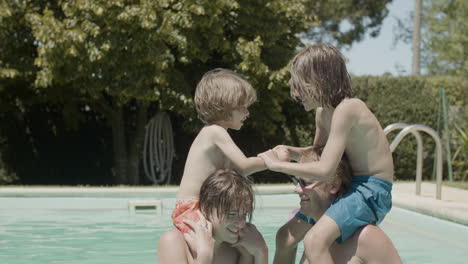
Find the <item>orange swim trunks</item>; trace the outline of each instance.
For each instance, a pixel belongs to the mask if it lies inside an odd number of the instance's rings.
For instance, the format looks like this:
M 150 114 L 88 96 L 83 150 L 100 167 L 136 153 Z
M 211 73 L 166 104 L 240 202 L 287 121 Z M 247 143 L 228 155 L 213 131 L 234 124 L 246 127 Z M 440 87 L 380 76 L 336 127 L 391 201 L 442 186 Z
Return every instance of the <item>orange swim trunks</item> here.
M 199 201 L 195 200 L 178 200 L 174 209 L 172 213 L 172 218 L 174 226 L 179 229 L 183 233 L 187 233 L 192 229 L 182 221 L 185 219 L 188 219 L 196 223 L 200 220 L 200 218 L 197 212 L 199 211 Z

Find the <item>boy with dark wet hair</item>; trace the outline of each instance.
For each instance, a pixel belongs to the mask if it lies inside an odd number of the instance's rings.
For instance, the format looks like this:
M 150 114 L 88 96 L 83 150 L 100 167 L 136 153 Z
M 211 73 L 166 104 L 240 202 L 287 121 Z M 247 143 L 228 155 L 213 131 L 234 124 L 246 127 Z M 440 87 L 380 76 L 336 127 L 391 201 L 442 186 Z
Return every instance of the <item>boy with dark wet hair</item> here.
M 181 264 L 197 263 L 204 264 L 241 264 L 245 263 L 268 264 L 268 249 L 264 238 L 254 225 L 250 223 L 251 216 L 254 209 L 254 193 L 250 180 L 233 170 L 223 169 L 216 171 L 205 180 L 200 188 L 199 202 L 200 208 L 197 212 L 200 219 L 196 222 L 184 218 L 184 222 L 191 229 L 184 233 L 177 229 L 173 229 L 164 233 L 159 240 L 158 249 L 158 264 L 170 264 L 174 263 Z

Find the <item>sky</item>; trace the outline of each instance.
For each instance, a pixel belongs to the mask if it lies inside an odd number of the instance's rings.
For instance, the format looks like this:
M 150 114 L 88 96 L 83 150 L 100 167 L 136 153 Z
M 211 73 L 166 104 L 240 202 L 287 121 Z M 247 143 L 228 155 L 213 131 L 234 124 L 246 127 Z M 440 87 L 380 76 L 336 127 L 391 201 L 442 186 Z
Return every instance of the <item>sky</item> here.
M 377 38 L 372 38 L 367 35 L 365 39 L 360 42 L 356 43 L 348 50 L 342 50 L 343 54 L 349 61 L 347 65 L 349 72 L 354 75 L 381 75 L 385 73 L 390 73 L 393 75 L 408 75 L 411 71 L 411 44 L 405 44 L 400 41 L 397 45 L 393 46 L 393 29 L 397 22 L 395 16 L 403 20 L 408 17 L 414 6 L 414 0 L 393 0 L 393 2 L 388 4 L 389 12 L 388 16 L 384 20 L 380 33 Z

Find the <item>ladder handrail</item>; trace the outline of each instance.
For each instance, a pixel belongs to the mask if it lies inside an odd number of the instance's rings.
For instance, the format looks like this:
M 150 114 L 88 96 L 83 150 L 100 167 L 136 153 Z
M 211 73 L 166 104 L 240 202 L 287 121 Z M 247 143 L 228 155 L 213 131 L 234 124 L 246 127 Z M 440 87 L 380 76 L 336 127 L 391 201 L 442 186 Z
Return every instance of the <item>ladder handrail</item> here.
M 434 140 L 436 144 L 437 171 L 436 174 L 436 199 L 441 199 L 442 179 L 442 146 L 440 138 L 435 130 L 429 127 L 421 124 L 409 125 L 402 123 L 398 123 L 387 126 L 384 131 L 389 131 L 385 134 L 387 134 L 391 131 L 399 128 L 403 128 L 399 133 L 394 139 L 390 146 L 392 153 L 398 145 L 405 136 L 410 133 L 414 135 L 418 138 L 415 132 L 421 131 L 426 133 L 430 135 Z M 422 149 L 422 139 L 419 143 Z M 420 134 L 418 139 L 421 139 Z M 418 151 L 419 153 L 419 146 Z
M 416 195 L 421 195 L 422 172 L 423 162 L 423 143 L 422 138 L 419 132 L 417 131 L 412 131 L 412 133 L 416 139 L 417 143 L 417 154 L 416 175 Z M 386 135 L 387 135 L 393 131 L 399 129 L 403 129 L 409 126 L 408 124 L 404 123 L 394 123 L 389 125 L 384 129 L 385 136 Z M 390 149 L 392 153 L 393 153 L 396 147 L 396 144 L 394 147 Z

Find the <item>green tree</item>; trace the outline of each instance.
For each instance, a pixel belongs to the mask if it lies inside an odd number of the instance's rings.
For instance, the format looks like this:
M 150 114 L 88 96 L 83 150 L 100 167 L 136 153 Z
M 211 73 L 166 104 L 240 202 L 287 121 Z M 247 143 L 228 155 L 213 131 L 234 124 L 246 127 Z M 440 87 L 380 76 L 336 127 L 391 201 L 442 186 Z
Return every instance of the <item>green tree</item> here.
M 424 59 L 423 63 L 426 68 L 428 73 L 432 75 L 437 74 L 441 75 L 443 74 L 463 76 L 468 76 L 468 22 L 466 18 L 468 15 L 468 2 L 461 0 L 425 0 L 424 2 L 424 16 L 425 29 L 423 33 L 424 43 Z
M 355 42 L 361 41 L 367 32 L 372 37 L 376 37 L 380 32 L 383 19 L 388 15 L 388 9 L 385 7 L 393 0 L 380 0 L 376 1 L 372 0 L 346 1 L 340 0 L 322 0 L 318 1 L 307 1 L 306 5 L 308 14 L 317 19 L 320 23 L 311 23 L 306 35 L 309 40 L 321 42 L 331 42 L 339 46 L 350 46 Z
M 10 18 L 18 8 L 24 17 L 20 22 L 28 24 L 34 38 L 35 56 L 29 66 L 37 69 L 33 81 L 35 91 L 44 91 L 51 100 L 65 103 L 66 117 L 76 120 L 78 106 L 85 104 L 103 115 L 111 125 L 114 145 L 115 183 L 138 183 L 139 156 L 146 120 L 146 111 L 150 102 L 157 102 L 157 108 L 167 109 L 193 120 L 195 116 L 191 103 L 194 82 L 205 71 L 215 66 L 233 67 L 255 78 L 268 81 L 270 70 L 261 57 L 265 56 L 272 67 L 284 66 L 299 41 L 295 34 L 305 29 L 307 18 L 299 1 L 287 3 L 280 1 L 258 2 L 243 1 L 129 1 L 116 0 L 112 1 L 58 1 L 53 4 L 36 6 L 32 1 L 2 3 L 7 12 L 5 17 Z M 3 67 L 4 77 L 13 78 L 22 73 L 19 69 Z M 281 55 L 274 58 L 266 57 L 273 49 Z M 133 110 L 134 116 L 125 116 L 126 110 Z M 4 31 L 7 36 L 16 30 Z M 293 16 L 303 18 L 290 21 Z
M 287 134 L 295 141 L 301 140 L 301 134 L 297 135 L 296 130 L 311 123 L 298 105 L 292 106 L 289 96 L 287 66 L 297 47 L 301 45 L 301 34 L 311 28 L 332 32 L 328 38 L 338 43 L 349 44 L 360 39 L 368 29 L 374 34 L 386 12 L 385 4 L 390 1 L 334 1 L 336 5 L 331 5 L 330 1 L 292 0 L 212 0 L 208 1 L 192 0 L 179 1 L 171 0 L 76 0 L 39 1 L 25 0 L 9 1 L 1 0 L 0 33 L 2 40 L 17 38 L 18 44 L 2 41 L 0 57 L 0 87 L 5 87 L 6 81 L 24 81 L 27 92 L 50 102 L 62 104 L 64 117 L 73 125 L 79 122 L 80 109 L 86 107 L 101 115 L 107 120 L 112 131 L 114 151 L 114 184 L 138 184 L 139 155 L 149 107 L 168 110 L 184 118 L 186 127 L 194 130 L 202 124 L 196 120 L 192 99 L 195 85 L 203 73 L 216 67 L 232 68 L 242 73 L 257 89 L 260 100 L 253 107 L 250 128 L 263 133 L 264 138 Z M 352 26 L 346 34 L 337 34 L 336 26 L 345 20 Z M 15 58 L 24 57 L 24 65 L 14 65 Z M 27 38 L 16 37 L 19 30 L 26 33 Z M 17 103 L 19 96 L 8 100 Z M 353 11 L 351 16 L 346 12 L 347 8 Z
M 414 2 L 415 8 L 414 6 L 413 21 L 413 27 L 412 50 L 412 74 L 415 75 L 420 75 L 421 73 L 420 68 L 421 62 L 420 58 L 421 32 L 421 22 L 422 4 L 422 0 L 415 0 Z
M 459 0 L 425 0 L 422 7 L 421 44 L 421 61 L 422 67 L 426 74 L 433 75 L 448 75 L 467 76 L 468 72 L 468 52 L 466 47 L 468 46 L 468 23 L 465 18 L 468 14 L 468 5 L 467 1 Z M 406 43 L 410 43 L 413 37 L 413 30 L 411 27 L 410 19 L 398 20 L 398 28 L 394 28 L 395 34 L 395 42 L 402 41 Z M 414 16 L 411 12 L 410 16 Z

